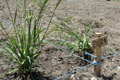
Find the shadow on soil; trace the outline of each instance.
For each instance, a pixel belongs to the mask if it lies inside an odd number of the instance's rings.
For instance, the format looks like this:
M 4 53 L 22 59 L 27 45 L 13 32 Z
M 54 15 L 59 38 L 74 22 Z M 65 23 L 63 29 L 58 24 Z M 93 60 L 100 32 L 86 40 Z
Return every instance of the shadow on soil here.
M 46 77 L 44 76 L 39 72 L 32 72 L 30 77 L 31 78 L 27 80 L 51 80 L 50 77 Z
M 113 80 L 114 75 L 110 76 L 101 75 L 101 78 L 104 80 Z
M 23 74 L 27 76 L 26 77 L 22 76 L 24 77 L 19 77 L 21 76 L 16 73 L 6 76 L 6 79 L 4 80 L 53 80 L 49 78 L 51 77 L 42 76 L 44 75 L 39 72 L 30 72 L 32 73 Z

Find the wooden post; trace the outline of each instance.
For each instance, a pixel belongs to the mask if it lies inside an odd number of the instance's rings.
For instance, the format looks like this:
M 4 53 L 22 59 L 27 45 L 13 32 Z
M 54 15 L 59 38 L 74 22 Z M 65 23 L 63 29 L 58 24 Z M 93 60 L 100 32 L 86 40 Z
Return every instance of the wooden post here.
M 96 46 L 94 49 L 94 55 L 99 57 L 97 58 L 95 58 L 95 60 L 96 62 L 101 61 L 101 56 L 102 50 L 101 46 Z M 98 76 L 99 77 L 101 73 L 101 64 L 97 65 L 95 65 L 94 68 L 95 76 Z M 101 33 L 97 33 L 96 32 L 95 37 L 99 39 L 102 35 Z
M 95 59 L 96 63 L 97 62 L 101 61 L 102 47 L 108 44 L 108 40 L 107 35 L 102 36 L 102 34 L 101 33 L 97 33 L 95 34 L 95 38 L 96 39 L 92 40 L 92 46 L 94 50 L 94 55 L 98 57 L 96 58 Z M 97 65 L 96 66 L 95 64 L 94 69 L 95 76 L 98 76 L 99 77 L 101 73 L 101 64 Z

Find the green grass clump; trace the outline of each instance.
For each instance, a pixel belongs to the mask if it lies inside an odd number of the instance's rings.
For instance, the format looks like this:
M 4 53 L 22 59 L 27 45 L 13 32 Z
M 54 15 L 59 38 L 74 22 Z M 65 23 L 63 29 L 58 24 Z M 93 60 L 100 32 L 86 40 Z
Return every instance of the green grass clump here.
M 47 28 L 46 29 L 42 29 L 40 26 L 40 22 L 46 9 L 47 5 L 49 2 L 49 0 L 42 0 L 40 3 L 40 9 L 38 14 L 34 13 L 32 9 L 27 8 L 27 6 L 26 2 L 27 0 L 24 0 L 24 18 L 23 16 L 24 23 L 19 23 L 21 24 L 17 25 L 17 17 L 19 8 L 17 6 L 15 12 L 14 19 L 11 17 L 14 27 L 14 34 L 12 36 L 8 36 L 10 37 L 9 41 L 4 42 L 5 48 L 3 49 L 2 50 L 9 55 L 11 60 L 16 62 L 18 66 L 16 70 L 15 68 L 15 72 L 17 71 L 20 75 L 22 78 L 26 80 L 27 75 L 24 75 L 31 72 L 32 70 L 32 65 L 37 58 L 40 54 L 41 53 L 42 45 L 47 36 L 50 24 L 54 15 L 55 11 L 60 3 L 61 1 L 62 0 L 58 0 L 55 6 L 52 16 L 49 21 L 48 24 Z M 9 6 L 7 3 L 9 10 L 11 16 L 12 16 L 10 10 Z M 1 26 L 3 27 L 2 23 L 1 21 Z
M 75 52 L 79 53 L 87 51 L 89 52 L 92 51 L 92 46 L 90 42 L 89 41 L 89 34 L 94 24 L 93 22 L 86 28 L 84 33 L 81 33 L 81 32 L 77 30 L 73 30 L 69 27 L 65 21 L 64 22 L 62 21 L 61 20 L 60 24 L 56 24 L 56 27 L 51 30 L 57 31 L 61 34 L 58 35 L 66 35 L 64 37 L 66 38 L 62 39 L 61 38 L 59 39 L 54 38 L 51 40 L 56 40 L 57 44 L 59 44 L 61 46 L 66 46 L 70 51 L 74 53 Z

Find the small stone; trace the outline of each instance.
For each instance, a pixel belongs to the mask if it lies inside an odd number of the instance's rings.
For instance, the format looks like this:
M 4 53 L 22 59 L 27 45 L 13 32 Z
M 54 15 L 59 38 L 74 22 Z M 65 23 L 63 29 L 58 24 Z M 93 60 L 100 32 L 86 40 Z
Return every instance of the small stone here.
M 77 79 L 78 80 L 80 80 L 79 76 Z
M 120 70 L 120 66 L 116 68 L 118 69 L 119 70 Z
M 75 80 L 75 75 L 73 74 L 72 73 L 71 78 L 74 80 Z
M 93 77 L 89 80 L 97 80 L 97 78 L 95 77 Z
M 72 74 L 71 77 L 72 79 L 74 76 L 74 74 Z

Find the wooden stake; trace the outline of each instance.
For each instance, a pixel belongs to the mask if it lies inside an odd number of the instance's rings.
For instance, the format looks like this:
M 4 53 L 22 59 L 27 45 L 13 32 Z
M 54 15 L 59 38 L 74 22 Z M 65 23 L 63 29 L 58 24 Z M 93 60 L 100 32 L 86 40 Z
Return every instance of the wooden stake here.
M 95 60 L 96 62 L 101 61 L 101 54 L 102 50 L 101 46 L 96 46 L 94 50 L 94 55 L 99 57 L 97 58 L 95 58 Z M 101 64 L 97 65 L 95 65 L 94 68 L 95 76 L 98 76 L 99 77 L 101 73 Z M 96 38 L 100 38 L 102 35 L 101 33 L 96 33 L 95 36 Z
M 94 50 L 94 55 L 98 57 L 94 59 L 96 60 L 94 61 L 98 62 L 102 60 L 101 59 L 102 47 L 108 44 L 108 39 L 107 35 L 102 36 L 102 34 L 101 33 L 97 33 L 95 34 L 95 38 L 96 39 L 92 40 L 92 46 Z M 97 65 L 94 66 L 94 71 L 95 75 L 99 77 L 101 73 L 101 64 Z

